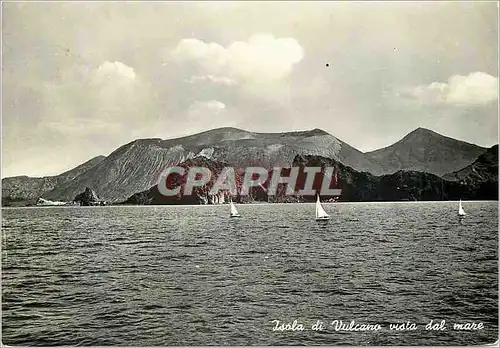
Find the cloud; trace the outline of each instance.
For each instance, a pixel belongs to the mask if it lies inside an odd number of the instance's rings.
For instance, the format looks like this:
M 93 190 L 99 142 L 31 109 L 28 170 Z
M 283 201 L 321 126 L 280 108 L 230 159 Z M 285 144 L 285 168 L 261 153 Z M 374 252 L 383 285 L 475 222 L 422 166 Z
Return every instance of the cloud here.
M 141 82 L 133 68 L 121 62 L 117 61 L 113 62 L 106 61 L 90 71 L 90 79 L 89 83 L 82 85 L 84 91 L 82 92 L 87 99 L 87 105 L 97 108 L 94 113 L 106 119 L 114 119 L 118 120 L 122 119 L 127 112 L 127 108 L 132 108 L 143 97 L 141 89 Z
M 205 82 L 208 82 L 219 85 L 232 86 L 237 85 L 237 81 L 233 79 L 222 76 L 206 75 L 195 75 L 186 80 L 187 83 L 193 84 Z
M 106 61 L 99 66 L 94 72 L 92 78 L 92 82 L 98 85 L 103 85 L 111 83 L 123 83 L 128 84 L 133 83 L 136 79 L 136 74 L 133 68 L 121 62 L 116 61 L 112 62 Z
M 246 41 L 236 41 L 225 47 L 217 43 L 209 43 L 196 39 L 181 39 L 175 49 L 170 54 L 178 63 L 189 62 L 194 63 L 208 75 L 223 76 L 239 82 L 261 83 L 272 82 L 286 78 L 290 73 L 295 65 L 304 58 L 304 50 L 294 38 L 276 38 L 270 34 L 255 34 Z
M 133 68 L 119 61 L 112 62 L 106 61 L 101 64 L 93 67 L 82 67 L 78 69 L 79 73 L 73 75 L 74 79 L 67 79 L 45 90 L 45 98 L 48 109 L 43 122 L 48 125 L 54 130 L 73 138 L 84 138 L 91 135 L 94 137 L 109 138 L 117 137 L 122 139 L 124 130 L 129 129 L 138 130 L 146 125 L 146 121 L 152 116 L 148 108 L 151 101 L 148 85 L 141 80 Z
M 225 103 L 215 100 L 208 101 L 196 101 L 189 107 L 188 112 L 189 116 L 211 116 L 220 114 L 226 107 Z
M 415 99 L 424 104 L 435 104 L 460 106 L 479 105 L 485 104 L 494 101 L 498 99 L 498 78 L 482 72 L 475 72 L 466 76 L 456 75 L 450 77 L 447 83 L 434 82 L 429 85 L 422 85 L 402 91 L 401 95 Z
M 106 61 L 98 67 L 96 73 L 97 75 L 109 77 L 114 75 L 117 76 L 122 76 L 128 79 L 133 80 L 137 77 L 136 76 L 134 69 L 128 66 L 121 62 L 116 62 L 118 61 L 112 62 Z
M 106 61 L 97 67 L 92 73 L 91 86 L 91 93 L 97 102 L 113 108 L 117 107 L 121 107 L 126 104 L 137 100 L 140 82 L 133 68 L 121 62 L 116 61 L 112 62 Z
M 67 3 L 43 2 L 6 3 L 4 7 L 3 36 L 3 167 L 10 174 L 29 174 L 37 165 L 29 165 L 29 159 L 39 156 L 54 164 L 54 169 L 67 169 L 97 154 L 105 154 L 138 137 L 170 138 L 222 126 L 233 126 L 256 131 L 279 131 L 318 128 L 325 129 L 356 147 L 387 146 L 387 137 L 392 139 L 418 126 L 432 127 L 439 114 L 442 129 L 451 129 L 449 136 L 458 136 L 463 127 L 465 140 L 487 146 L 497 140 L 498 108 L 494 102 L 480 108 L 456 107 L 437 108 L 435 100 L 442 96 L 441 105 L 445 105 L 449 95 L 435 84 L 431 90 L 433 104 L 423 111 L 415 96 L 409 101 L 394 97 L 394 90 L 407 85 L 409 95 L 418 84 L 428 85 L 435 81 L 449 87 L 448 77 L 478 71 L 497 76 L 497 32 L 490 28 L 498 22 L 495 3 L 474 3 L 469 6 L 451 2 L 430 6 L 407 2 L 358 4 L 347 2 L 248 2 L 153 2 L 124 4 L 120 2 Z M 195 101 L 220 101 L 228 105 L 217 115 Z M 190 110 L 205 110 L 195 117 L 187 115 Z M 252 37 L 255 32 L 258 22 L 258 32 L 275 34 Z M 25 167 L 17 167 L 21 160 L 26 160 Z M 56 157 L 51 154 L 60 146 Z

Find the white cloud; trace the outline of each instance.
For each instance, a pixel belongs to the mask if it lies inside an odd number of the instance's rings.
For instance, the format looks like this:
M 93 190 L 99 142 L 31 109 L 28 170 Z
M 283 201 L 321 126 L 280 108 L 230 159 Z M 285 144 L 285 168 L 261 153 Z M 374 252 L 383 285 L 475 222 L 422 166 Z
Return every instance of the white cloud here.
M 408 95 L 425 104 L 465 105 L 479 105 L 491 102 L 498 99 L 498 78 L 482 72 L 475 72 L 466 76 L 456 75 L 450 77 L 447 83 L 443 83 L 435 82 L 429 85 L 421 85 L 403 92 L 404 95 Z
M 125 109 L 132 107 L 143 97 L 138 76 L 133 68 L 121 62 L 112 62 L 106 61 L 95 69 L 92 75 L 90 88 L 88 92 L 91 99 L 93 99 L 92 104 L 97 105 L 106 116 L 106 118 L 112 118 L 121 119 Z
M 188 114 L 195 117 L 200 116 L 209 116 L 218 115 L 226 108 L 225 104 L 219 101 L 215 100 L 208 101 L 197 101 L 192 104 L 191 105 L 188 110 Z
M 139 130 L 147 125 L 147 120 L 156 119 L 156 115 L 150 111 L 151 97 L 149 86 L 138 76 L 133 68 L 121 62 L 106 62 L 93 67 L 80 66 L 75 74 L 66 73 L 69 77 L 57 85 L 50 85 L 44 89 L 44 96 L 46 112 L 44 119 L 44 124 L 49 125 L 52 129 L 73 139 L 80 139 L 90 136 L 94 137 L 123 138 L 124 131 Z
M 451 103 L 466 104 L 485 103 L 496 100 L 498 97 L 498 78 L 492 76 L 481 72 L 477 72 L 466 76 L 456 75 L 449 79 L 449 86 L 450 90 L 448 94 L 448 102 Z
M 232 86 L 237 85 L 237 81 L 233 79 L 226 77 L 222 76 L 206 75 L 196 75 L 198 76 L 193 76 L 185 81 L 189 82 L 187 83 L 193 84 L 203 82 L 209 82 L 215 84 L 228 86 Z
M 252 36 L 246 41 L 236 41 L 226 47 L 216 43 L 209 43 L 196 39 L 182 39 L 170 54 L 179 62 L 194 62 L 205 71 L 207 75 L 213 75 L 222 76 L 239 81 L 261 84 L 267 82 L 273 82 L 286 78 L 292 70 L 295 64 L 299 63 L 304 58 L 304 50 L 294 38 L 277 38 L 269 34 L 257 34 Z
M 93 77 L 94 77 L 95 82 L 106 82 L 112 79 L 122 78 L 125 81 L 134 81 L 136 78 L 136 74 L 133 68 L 121 62 L 112 62 L 106 61 L 97 68 Z

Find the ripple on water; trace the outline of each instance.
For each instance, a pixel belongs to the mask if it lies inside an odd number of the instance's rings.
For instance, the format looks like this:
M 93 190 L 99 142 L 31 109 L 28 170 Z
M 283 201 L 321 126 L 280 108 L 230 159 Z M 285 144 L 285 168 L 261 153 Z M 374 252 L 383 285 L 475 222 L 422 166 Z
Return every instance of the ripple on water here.
M 347 204 L 325 205 L 333 219 L 325 224 L 316 224 L 312 205 L 240 205 L 242 219 L 230 221 L 224 206 L 204 207 L 97 207 L 90 209 L 5 209 L 3 224 L 2 275 L 3 343 L 11 345 L 95 345 L 340 345 L 476 345 L 494 342 L 497 338 L 498 322 L 498 211 L 496 202 L 467 202 L 469 216 L 459 222 L 454 214 L 455 203 L 410 203 L 398 204 Z M 480 332 L 379 332 L 375 333 L 327 332 L 278 333 L 272 331 L 272 319 L 312 322 L 318 319 L 329 321 L 335 319 L 388 323 L 409 320 L 424 326 L 429 320 L 440 318 L 462 322 L 482 321 L 486 328 Z

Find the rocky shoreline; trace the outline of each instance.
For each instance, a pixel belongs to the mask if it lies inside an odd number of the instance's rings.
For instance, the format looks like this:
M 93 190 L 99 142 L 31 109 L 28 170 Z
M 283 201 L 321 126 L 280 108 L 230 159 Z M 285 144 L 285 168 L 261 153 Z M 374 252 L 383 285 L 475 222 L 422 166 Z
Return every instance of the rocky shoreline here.
M 498 200 L 498 180 L 487 176 L 484 180 L 470 180 L 466 177 L 461 180 L 450 181 L 429 173 L 402 170 L 390 175 L 377 176 L 364 172 L 359 172 L 335 160 L 317 156 L 296 156 L 293 165 L 301 168 L 310 167 L 334 167 L 339 177 L 339 188 L 343 191 L 340 197 L 322 197 L 323 201 L 334 200 L 340 202 L 385 202 L 408 201 L 440 201 L 471 200 Z M 161 195 L 156 186 L 152 187 L 148 190 L 135 194 L 119 205 L 184 205 L 203 204 L 202 196 L 211 186 L 207 185 L 189 196 L 180 196 L 168 197 Z M 313 202 L 316 197 L 289 196 L 285 194 L 283 187 L 279 187 L 277 196 L 268 196 L 263 189 L 254 188 L 247 197 L 234 196 L 233 201 L 239 204 L 263 202 L 272 203 L 304 203 Z M 210 167 L 213 171 L 224 166 L 219 163 L 212 163 L 208 160 L 204 160 L 201 164 Z

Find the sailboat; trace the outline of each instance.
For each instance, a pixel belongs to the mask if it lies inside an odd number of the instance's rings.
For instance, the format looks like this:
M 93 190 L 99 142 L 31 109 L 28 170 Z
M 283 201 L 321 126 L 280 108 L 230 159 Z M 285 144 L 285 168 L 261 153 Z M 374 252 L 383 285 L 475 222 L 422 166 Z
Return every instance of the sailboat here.
M 461 216 L 467 215 L 466 214 L 462 206 L 462 202 L 460 199 L 459 204 L 459 206 L 458 215 Z
M 237 210 L 235 206 L 232 201 L 232 199 L 230 199 L 230 216 L 231 218 L 236 217 L 240 217 L 240 215 Z
M 320 202 L 320 198 L 319 195 L 318 195 L 316 203 L 316 221 L 322 221 L 329 220 L 329 216 L 323 208 Z

